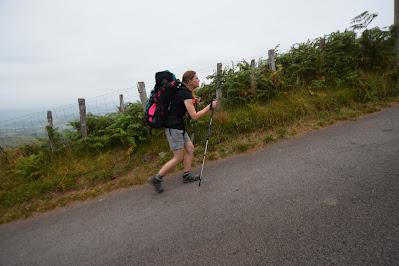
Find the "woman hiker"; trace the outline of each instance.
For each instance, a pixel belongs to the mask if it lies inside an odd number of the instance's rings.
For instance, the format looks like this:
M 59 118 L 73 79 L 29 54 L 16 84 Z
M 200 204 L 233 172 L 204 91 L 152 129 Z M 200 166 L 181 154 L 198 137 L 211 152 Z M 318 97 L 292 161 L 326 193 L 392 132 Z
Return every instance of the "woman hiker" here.
M 200 81 L 195 71 L 186 71 L 183 76 L 182 81 L 182 85 L 175 93 L 171 101 L 170 111 L 167 118 L 165 128 L 165 134 L 168 140 L 170 148 L 173 152 L 173 158 L 162 166 L 158 173 L 148 179 L 148 183 L 154 186 L 157 192 L 163 192 L 162 182 L 165 175 L 169 172 L 180 162 L 184 159 L 184 172 L 182 178 L 183 183 L 193 182 L 199 180 L 199 175 L 194 175 L 190 172 L 194 151 L 194 146 L 185 130 L 184 116 L 187 112 L 194 121 L 198 120 L 202 117 L 209 111 L 217 106 L 217 101 L 212 101 L 210 104 L 200 111 L 196 112 L 193 102 L 193 99 L 200 100 L 194 96 L 194 90 L 199 87 Z M 186 154 L 184 156 L 184 149 L 186 150 Z

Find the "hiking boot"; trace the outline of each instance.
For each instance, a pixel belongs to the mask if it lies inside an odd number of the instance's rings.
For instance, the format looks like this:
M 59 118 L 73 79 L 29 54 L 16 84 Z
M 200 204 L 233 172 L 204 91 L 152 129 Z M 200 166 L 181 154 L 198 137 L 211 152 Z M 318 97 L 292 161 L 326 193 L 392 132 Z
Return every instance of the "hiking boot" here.
M 198 175 L 192 175 L 191 172 L 185 172 L 182 177 L 182 179 L 183 183 L 187 183 L 191 182 L 198 181 L 200 180 L 200 176 Z
M 148 183 L 154 186 L 155 190 L 156 191 L 160 193 L 163 192 L 164 188 L 163 190 L 162 184 L 161 184 L 163 180 L 158 176 L 160 175 L 155 175 L 147 179 Z

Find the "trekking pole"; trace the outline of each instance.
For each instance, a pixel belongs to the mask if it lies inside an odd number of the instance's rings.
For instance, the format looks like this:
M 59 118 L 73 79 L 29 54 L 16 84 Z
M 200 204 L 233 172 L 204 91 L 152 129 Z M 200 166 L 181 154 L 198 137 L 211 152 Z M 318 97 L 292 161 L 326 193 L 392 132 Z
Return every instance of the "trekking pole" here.
M 213 109 L 212 111 L 210 121 L 210 123 L 208 131 L 208 135 L 207 137 L 205 150 L 204 155 L 202 167 L 200 175 L 199 183 L 199 187 L 201 184 L 202 176 L 205 160 L 207 149 L 210 133 L 212 121 L 213 115 Z M 212 108 L 212 101 L 211 103 L 211 110 Z
M 195 128 L 197 121 L 194 121 L 193 124 L 193 128 L 191 137 L 191 141 L 194 145 L 194 138 Z
M 191 141 L 194 145 L 194 138 L 195 128 L 197 121 L 193 121 L 193 128 L 191 136 Z M 195 106 L 196 108 L 197 104 L 194 100 L 193 102 L 195 102 Z

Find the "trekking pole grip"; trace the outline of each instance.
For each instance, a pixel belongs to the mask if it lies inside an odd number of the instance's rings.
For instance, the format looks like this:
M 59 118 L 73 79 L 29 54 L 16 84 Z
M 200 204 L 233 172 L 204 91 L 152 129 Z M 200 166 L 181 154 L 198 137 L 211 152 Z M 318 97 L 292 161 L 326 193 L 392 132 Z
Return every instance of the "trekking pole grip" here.
M 214 109 L 212 108 L 214 99 L 212 99 L 210 103 L 210 110 Z

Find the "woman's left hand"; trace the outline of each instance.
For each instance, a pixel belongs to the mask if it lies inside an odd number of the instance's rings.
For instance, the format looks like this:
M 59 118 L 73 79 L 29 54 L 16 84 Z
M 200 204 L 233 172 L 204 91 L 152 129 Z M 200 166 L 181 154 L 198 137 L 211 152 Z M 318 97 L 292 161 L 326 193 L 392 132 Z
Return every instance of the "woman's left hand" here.
M 198 104 L 200 103 L 201 99 L 200 97 L 196 96 L 195 99 L 195 103 Z

